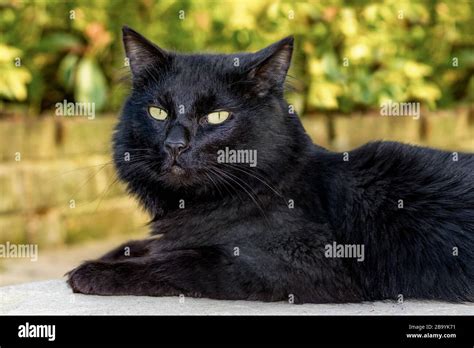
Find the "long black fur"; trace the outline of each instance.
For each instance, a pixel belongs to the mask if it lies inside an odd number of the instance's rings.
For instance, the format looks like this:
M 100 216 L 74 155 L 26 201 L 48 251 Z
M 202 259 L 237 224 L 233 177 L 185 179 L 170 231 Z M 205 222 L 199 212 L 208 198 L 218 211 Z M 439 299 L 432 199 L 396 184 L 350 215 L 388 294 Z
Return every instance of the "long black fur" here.
M 456 301 L 474 301 L 474 155 L 465 153 L 452 153 L 392 142 L 373 142 L 347 153 L 331 152 L 312 143 L 283 96 L 284 82 L 291 58 L 293 40 L 290 36 L 254 54 L 214 55 L 183 55 L 162 50 L 131 29 L 124 27 L 124 42 L 133 75 L 133 89 L 125 105 L 113 139 L 115 162 L 119 176 L 152 216 L 151 233 L 162 237 L 126 243 L 97 260 L 87 262 L 70 272 L 68 282 L 75 292 L 104 295 L 200 296 L 218 299 L 305 302 L 321 303 L 410 298 Z M 216 152 L 227 147 L 234 149 L 256 149 L 259 164 L 254 168 L 244 164 L 222 164 L 216 162 Z M 361 263 L 354 258 L 333 258 L 325 256 L 325 246 L 334 243 L 364 245 L 365 257 Z M 222 109 L 231 111 L 231 118 L 220 125 L 208 125 L 203 117 L 210 112 Z M 164 143 L 171 138 L 183 142 L 185 149 L 174 163 Z M 168 111 L 169 118 L 158 122 L 147 114 L 148 105 L 160 106 Z M 171 170 L 176 162 L 183 169 L 178 172 Z

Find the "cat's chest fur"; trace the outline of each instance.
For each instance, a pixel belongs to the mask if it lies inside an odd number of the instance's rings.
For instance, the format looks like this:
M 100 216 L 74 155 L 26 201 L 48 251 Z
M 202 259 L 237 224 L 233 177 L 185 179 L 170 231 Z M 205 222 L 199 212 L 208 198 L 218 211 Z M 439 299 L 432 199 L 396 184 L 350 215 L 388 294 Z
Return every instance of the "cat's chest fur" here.
M 308 216 L 304 208 L 289 203 L 281 197 L 279 199 L 273 198 L 269 204 L 257 206 L 255 202 L 249 198 L 234 204 L 217 203 L 213 204 L 202 204 L 179 211 L 154 222 L 152 229 L 154 233 L 163 235 L 161 239 L 164 247 L 173 249 L 180 248 L 193 248 L 205 246 L 225 245 L 231 248 L 236 248 L 249 246 L 253 248 L 270 250 L 274 247 L 280 249 L 290 243 L 293 247 L 297 244 L 309 249 L 316 244 L 320 245 L 322 240 L 329 241 L 331 234 L 329 226 L 323 219 L 316 221 Z

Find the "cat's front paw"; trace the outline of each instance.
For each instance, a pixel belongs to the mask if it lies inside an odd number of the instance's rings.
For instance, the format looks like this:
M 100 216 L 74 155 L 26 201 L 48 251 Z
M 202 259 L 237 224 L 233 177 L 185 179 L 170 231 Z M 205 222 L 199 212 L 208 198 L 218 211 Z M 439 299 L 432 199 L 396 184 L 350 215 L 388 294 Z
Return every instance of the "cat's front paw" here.
M 73 292 L 87 294 L 106 295 L 108 290 L 105 288 L 103 283 L 104 277 L 103 277 L 106 265 L 102 262 L 98 262 L 90 261 L 91 262 L 86 262 L 67 273 L 68 278 L 67 282 L 73 291 Z

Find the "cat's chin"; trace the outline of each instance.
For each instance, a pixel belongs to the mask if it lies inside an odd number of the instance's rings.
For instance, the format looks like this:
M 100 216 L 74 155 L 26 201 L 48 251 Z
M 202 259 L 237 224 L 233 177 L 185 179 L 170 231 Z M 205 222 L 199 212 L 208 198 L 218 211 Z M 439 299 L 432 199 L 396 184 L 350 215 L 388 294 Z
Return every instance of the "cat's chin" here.
M 161 180 L 164 184 L 170 187 L 175 187 L 175 188 L 187 186 L 192 186 L 194 183 L 193 177 L 191 174 L 189 169 L 186 169 L 178 165 L 173 165 L 166 169 L 164 174 Z
M 183 176 L 185 176 L 186 172 L 183 168 L 177 165 L 173 165 L 170 169 L 170 173 L 174 176 L 178 177 Z

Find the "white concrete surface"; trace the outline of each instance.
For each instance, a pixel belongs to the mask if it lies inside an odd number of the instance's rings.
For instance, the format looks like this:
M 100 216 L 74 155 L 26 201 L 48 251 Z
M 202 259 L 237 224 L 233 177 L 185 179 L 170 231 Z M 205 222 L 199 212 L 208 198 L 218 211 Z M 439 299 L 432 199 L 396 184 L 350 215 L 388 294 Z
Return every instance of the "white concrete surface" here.
M 184 302 L 177 297 L 98 296 L 73 294 L 64 280 L 52 280 L 0 287 L 0 315 L 474 315 L 474 304 L 454 304 L 441 302 L 421 301 L 406 301 L 402 305 L 392 301 L 374 302 L 358 304 L 311 304 L 297 305 L 285 303 L 268 303 L 244 301 L 221 301 L 205 299 L 184 298 Z

